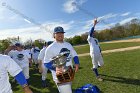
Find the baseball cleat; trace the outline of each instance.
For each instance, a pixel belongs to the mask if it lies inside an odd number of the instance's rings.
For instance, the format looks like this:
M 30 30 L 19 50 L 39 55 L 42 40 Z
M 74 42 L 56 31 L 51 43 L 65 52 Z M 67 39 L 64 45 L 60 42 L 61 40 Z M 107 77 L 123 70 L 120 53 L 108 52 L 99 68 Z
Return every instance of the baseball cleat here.
M 103 80 L 99 75 L 96 79 L 99 81 L 103 81 Z

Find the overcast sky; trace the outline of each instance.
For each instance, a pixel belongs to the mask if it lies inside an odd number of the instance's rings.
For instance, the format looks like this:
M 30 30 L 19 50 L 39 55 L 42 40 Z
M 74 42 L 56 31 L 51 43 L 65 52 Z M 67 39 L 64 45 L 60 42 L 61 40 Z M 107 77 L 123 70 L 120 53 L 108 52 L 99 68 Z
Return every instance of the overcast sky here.
M 96 28 L 98 30 L 107 28 L 111 27 L 117 23 L 123 24 L 130 21 L 131 19 L 136 18 L 140 18 L 140 10 L 139 3 L 140 5 L 140 0 L 0 0 L 0 39 L 4 39 L 8 37 L 16 37 L 18 36 L 24 41 L 31 39 L 35 40 L 36 39 L 41 39 L 39 38 L 46 40 L 46 41 L 53 40 L 52 34 L 55 26 L 60 26 L 64 27 L 66 34 L 65 32 L 65 37 L 70 37 L 75 35 L 79 35 L 82 33 L 89 31 L 92 26 L 92 20 L 97 16 L 100 21 Z

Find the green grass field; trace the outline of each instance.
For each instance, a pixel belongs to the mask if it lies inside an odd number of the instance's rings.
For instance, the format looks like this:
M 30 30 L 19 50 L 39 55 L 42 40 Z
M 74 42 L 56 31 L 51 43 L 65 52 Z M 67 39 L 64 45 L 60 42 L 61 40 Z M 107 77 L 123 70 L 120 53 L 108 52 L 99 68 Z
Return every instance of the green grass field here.
M 80 71 L 79 75 L 77 75 L 76 79 L 77 81 L 80 77 L 79 83 L 78 87 L 87 83 L 91 83 L 96 85 L 101 89 L 102 93 L 140 93 L 140 64 L 139 62 L 140 58 L 139 56 L 140 50 L 135 50 L 126 52 L 113 53 L 102 55 L 104 56 L 104 60 L 105 64 L 104 67 L 100 68 L 99 71 L 101 75 L 104 79 L 104 81 L 102 82 L 98 82 L 95 78 L 90 68 L 92 67 L 91 60 L 89 56 L 83 57 L 80 58 L 81 66 L 83 67 Z M 75 85 L 72 87 L 74 88 L 77 86 Z M 83 78 L 80 78 L 81 76 Z M 90 60 L 87 60 L 88 59 Z
M 118 43 L 102 43 L 100 44 L 102 51 L 107 50 L 115 49 L 122 48 L 131 47 L 136 46 L 140 46 L 140 43 L 138 42 L 122 42 Z M 86 45 L 82 46 L 76 46 L 74 47 L 78 54 L 87 53 L 90 51 L 89 46 L 87 43 Z
M 73 82 L 73 87 L 72 85 L 73 90 L 86 84 L 89 83 L 96 85 L 100 88 L 101 92 L 102 93 L 140 93 L 140 66 L 139 59 L 140 61 L 139 53 L 140 55 L 140 50 L 132 50 L 134 51 L 129 51 L 114 53 L 104 54 L 103 56 L 105 64 L 102 68 L 99 68 L 100 75 L 104 78 L 104 81 L 102 82 L 97 81 L 91 69 L 92 65 L 91 63 L 91 59 L 89 56 L 81 57 L 80 58 L 80 68 L 79 72 L 75 75 L 75 79 Z M 32 68 L 30 73 L 31 75 L 31 89 L 32 89 L 34 93 L 57 93 L 57 89 L 53 81 L 50 73 L 48 73 L 48 75 L 47 79 L 49 82 L 50 87 L 47 89 L 43 89 L 41 86 L 41 78 L 40 74 L 36 73 Z M 24 93 L 20 90 L 22 90 L 20 86 L 16 84 L 12 84 L 12 85 L 14 92 L 15 93 Z

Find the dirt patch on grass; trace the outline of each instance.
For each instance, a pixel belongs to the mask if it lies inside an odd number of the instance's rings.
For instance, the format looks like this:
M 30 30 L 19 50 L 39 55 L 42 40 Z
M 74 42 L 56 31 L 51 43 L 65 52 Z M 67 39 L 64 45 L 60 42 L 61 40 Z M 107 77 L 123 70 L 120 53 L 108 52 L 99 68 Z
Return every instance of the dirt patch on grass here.
M 104 42 L 100 42 L 103 43 L 114 43 L 127 42 L 140 42 L 140 38 L 136 38 L 138 39 L 134 39 L 122 40 L 116 40 Z M 85 44 L 83 45 L 78 45 L 73 47 L 75 47 L 86 46 L 90 44 Z
M 103 54 L 116 52 L 127 51 L 131 50 L 140 49 L 140 46 L 136 46 L 134 47 L 130 47 L 117 49 L 108 50 L 102 51 Z M 79 54 L 77 55 L 81 57 L 82 56 L 86 56 L 91 54 L 89 53 L 85 53 L 83 54 Z
M 140 42 L 140 38 L 136 38 L 138 39 L 134 39 L 122 40 L 117 40 L 105 42 L 101 42 L 104 43 L 113 43 L 126 42 Z

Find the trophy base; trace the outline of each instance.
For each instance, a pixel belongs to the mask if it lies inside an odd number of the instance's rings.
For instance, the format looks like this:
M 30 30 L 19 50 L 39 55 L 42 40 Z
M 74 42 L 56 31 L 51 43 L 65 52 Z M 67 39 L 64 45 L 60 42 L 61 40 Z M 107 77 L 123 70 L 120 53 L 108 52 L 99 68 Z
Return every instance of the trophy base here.
M 59 84 L 66 83 L 67 82 L 71 82 L 74 78 L 75 71 L 73 70 L 71 66 L 68 66 L 68 70 L 65 72 L 61 74 L 58 74 L 56 75 L 58 79 L 59 83 L 56 84 Z

